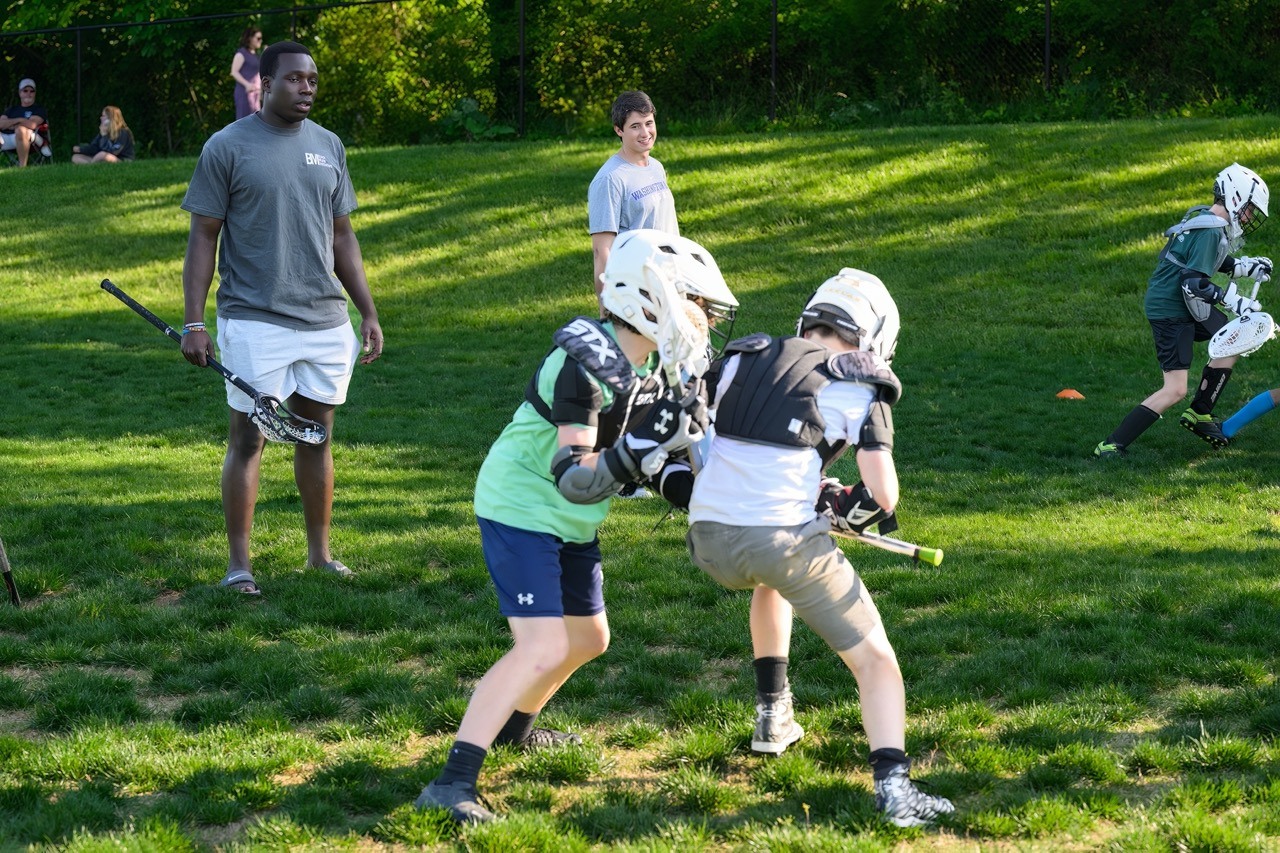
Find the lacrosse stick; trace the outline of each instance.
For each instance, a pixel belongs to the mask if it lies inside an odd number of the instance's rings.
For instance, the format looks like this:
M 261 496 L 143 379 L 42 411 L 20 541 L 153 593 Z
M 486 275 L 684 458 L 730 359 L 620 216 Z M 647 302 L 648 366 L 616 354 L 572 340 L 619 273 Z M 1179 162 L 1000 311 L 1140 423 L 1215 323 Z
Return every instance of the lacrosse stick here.
M 1256 351 L 1268 341 L 1276 336 L 1276 325 L 1270 314 L 1259 311 L 1248 311 L 1226 324 L 1213 335 L 1208 344 L 1208 351 L 1211 358 L 1221 358 L 1235 356 L 1245 357 Z M 1256 280 L 1250 298 L 1255 300 L 1261 282 Z
M 8 591 L 10 601 L 13 606 L 18 607 L 22 606 L 16 585 L 12 576 L 11 567 L 4 549 L 3 541 L 0 539 L 0 572 L 2 572 L 5 585 Z
M 328 434 L 322 424 L 290 412 L 278 398 L 260 392 L 213 358 L 208 356 L 208 365 L 252 399 L 254 407 L 249 417 L 267 439 L 274 442 L 322 445 Z M 135 300 L 123 292 L 108 279 L 104 279 L 101 284 L 102 288 L 117 298 L 165 334 L 180 344 L 182 339 L 180 334 Z
M 933 566 L 939 566 L 943 559 L 943 550 L 921 546 L 899 540 L 894 538 L 867 532 L 856 533 L 832 529 L 831 534 L 835 537 L 857 541 L 895 553 L 911 557 L 915 562 L 923 562 Z

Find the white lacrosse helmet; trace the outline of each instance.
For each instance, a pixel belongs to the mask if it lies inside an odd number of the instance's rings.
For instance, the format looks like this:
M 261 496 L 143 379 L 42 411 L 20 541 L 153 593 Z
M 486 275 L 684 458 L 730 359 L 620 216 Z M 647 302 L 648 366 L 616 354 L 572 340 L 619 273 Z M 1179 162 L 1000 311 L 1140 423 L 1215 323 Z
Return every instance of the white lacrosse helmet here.
M 653 229 L 638 229 L 621 233 L 615 241 L 601 278 L 604 285 L 601 296 L 602 305 L 611 313 L 630 324 L 651 340 L 662 318 L 653 310 L 654 288 L 648 285 L 658 276 L 682 295 L 701 300 L 710 317 L 732 319 L 738 305 L 710 253 L 695 241 Z
M 642 229 L 630 233 L 647 235 L 660 247 L 664 269 L 680 293 L 697 302 L 707 315 L 711 332 L 719 338 L 721 345 L 729 340 L 739 303 L 731 292 L 711 254 L 700 244 L 687 238 L 648 229 Z
M 1223 204 L 1228 211 L 1234 239 L 1250 234 L 1258 229 L 1268 217 L 1269 190 L 1265 182 L 1253 171 L 1236 162 L 1219 173 L 1215 180 L 1214 189 L 1215 202 Z M 1248 211 L 1247 221 L 1241 219 Z
M 858 346 L 860 350 L 874 352 L 886 362 L 891 362 L 896 348 L 900 327 L 899 313 L 895 303 L 882 281 L 875 275 L 853 268 L 845 268 L 822 284 L 808 301 L 797 323 L 797 335 L 815 326 L 828 326 L 844 340 Z

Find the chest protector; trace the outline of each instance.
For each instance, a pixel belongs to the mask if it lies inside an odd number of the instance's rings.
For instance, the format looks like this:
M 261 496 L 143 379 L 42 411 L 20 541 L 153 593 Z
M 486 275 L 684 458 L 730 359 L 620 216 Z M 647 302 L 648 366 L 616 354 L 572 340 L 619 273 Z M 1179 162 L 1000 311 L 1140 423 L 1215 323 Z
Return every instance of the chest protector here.
M 859 381 L 877 386 L 877 399 L 858 440 L 859 446 L 892 446 L 892 422 L 889 408 L 901 395 L 901 385 L 890 369 L 870 352 L 836 353 L 800 337 L 772 338 L 761 333 L 730 342 L 725 349 L 725 357 L 737 354 L 740 362 L 729 386 L 719 393 L 715 424 L 716 432 L 744 441 L 783 447 L 806 447 L 815 449 L 822 459 L 824 468 L 842 454 L 848 445 L 843 441 L 833 444 L 824 439 L 825 423 L 818 406 L 817 395 L 833 381 Z
M 571 369 L 575 365 L 613 391 L 613 401 L 598 412 L 596 449 L 612 446 L 630 423 L 640 420 L 658 400 L 666 389 L 659 370 L 644 379 L 638 375 L 621 349 L 599 320 L 580 315 L 553 334 L 554 348 L 564 349 L 568 357 L 565 369 Z M 526 387 L 525 398 L 542 417 L 555 426 L 551 409 L 538 393 L 539 373 L 535 373 Z

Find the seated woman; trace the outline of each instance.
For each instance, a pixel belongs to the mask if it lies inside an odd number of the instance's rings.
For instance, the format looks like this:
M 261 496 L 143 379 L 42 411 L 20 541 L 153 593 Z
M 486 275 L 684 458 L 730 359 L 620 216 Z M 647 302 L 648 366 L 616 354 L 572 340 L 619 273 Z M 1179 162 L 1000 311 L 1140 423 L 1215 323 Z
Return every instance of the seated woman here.
M 101 114 L 99 132 L 91 142 L 73 146 L 72 163 L 83 164 L 102 162 L 110 163 L 134 160 L 134 136 L 125 123 L 120 108 L 113 106 L 105 106 Z

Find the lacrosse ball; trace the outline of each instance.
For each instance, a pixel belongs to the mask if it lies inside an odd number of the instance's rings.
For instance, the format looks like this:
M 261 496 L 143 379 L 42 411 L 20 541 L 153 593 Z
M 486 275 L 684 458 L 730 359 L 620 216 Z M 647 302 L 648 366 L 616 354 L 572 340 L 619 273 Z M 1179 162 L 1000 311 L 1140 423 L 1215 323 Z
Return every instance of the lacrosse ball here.
M 1085 399 L 1084 395 L 1072 388 L 1068 388 L 1060 391 L 1055 396 L 1060 399 L 1071 399 L 1076 400 Z

